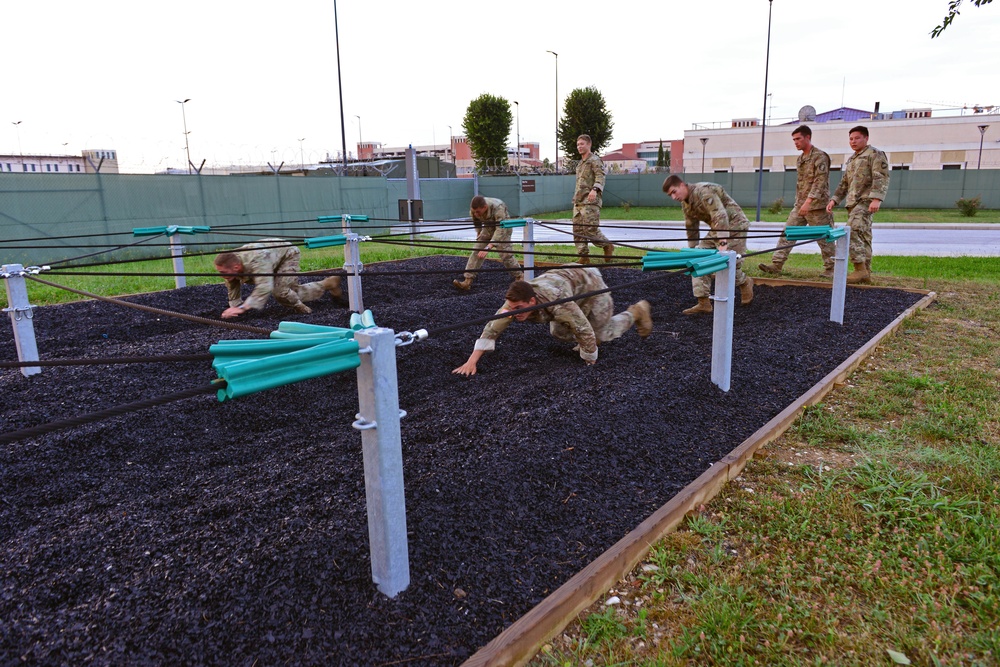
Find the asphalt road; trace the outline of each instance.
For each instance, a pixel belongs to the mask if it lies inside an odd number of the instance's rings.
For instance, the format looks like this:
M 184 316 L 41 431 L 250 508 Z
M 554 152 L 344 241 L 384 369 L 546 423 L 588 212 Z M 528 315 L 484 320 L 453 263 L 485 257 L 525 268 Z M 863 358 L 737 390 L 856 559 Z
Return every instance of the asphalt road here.
M 923 256 L 1000 256 L 1000 224 L 931 224 L 876 222 L 873 231 L 873 254 L 878 255 Z M 620 221 L 604 221 L 600 227 L 609 239 L 624 244 L 644 247 L 687 248 L 682 222 Z M 535 242 L 556 243 L 572 243 L 571 225 L 568 220 L 555 221 L 535 221 Z M 752 223 L 748 249 L 753 252 L 776 247 L 778 236 L 784 225 L 780 223 Z M 475 237 L 470 230 L 434 233 L 439 238 L 470 240 Z M 814 243 L 794 247 L 793 252 L 818 254 L 818 248 Z M 522 238 L 522 229 L 514 229 L 513 240 L 518 243 Z M 703 225 L 703 233 L 708 229 Z

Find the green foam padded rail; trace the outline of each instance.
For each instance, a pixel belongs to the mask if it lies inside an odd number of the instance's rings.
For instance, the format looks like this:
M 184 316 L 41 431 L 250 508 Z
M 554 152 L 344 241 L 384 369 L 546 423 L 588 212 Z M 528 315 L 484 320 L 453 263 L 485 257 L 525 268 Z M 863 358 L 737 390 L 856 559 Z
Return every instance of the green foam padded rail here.
M 787 226 L 784 231 L 787 239 L 794 241 L 824 239 L 822 240 L 832 241 L 842 237 L 846 234 L 846 228 L 842 227 L 838 228 L 832 228 L 829 226 Z
M 211 226 L 182 226 L 173 225 L 169 226 L 147 227 L 133 228 L 133 236 L 144 236 L 164 234 L 171 237 L 175 234 L 184 234 L 207 233 L 211 231 Z
M 355 215 L 336 215 L 320 216 L 317 218 L 317 222 L 322 224 L 334 222 L 341 222 L 345 217 L 352 222 L 366 222 L 370 219 L 368 215 Z
M 526 224 L 526 219 L 509 219 L 501 222 L 501 227 L 505 229 L 511 228 L 524 227 Z
M 695 276 L 706 275 L 725 268 L 728 264 L 728 259 L 718 253 L 717 249 L 695 248 L 689 248 L 674 252 L 653 251 L 646 254 L 642 259 L 642 271 L 649 271 L 687 268 L 690 275 Z
M 346 235 L 342 234 L 335 235 L 306 238 L 305 243 L 307 248 L 312 249 L 345 245 L 347 241 Z

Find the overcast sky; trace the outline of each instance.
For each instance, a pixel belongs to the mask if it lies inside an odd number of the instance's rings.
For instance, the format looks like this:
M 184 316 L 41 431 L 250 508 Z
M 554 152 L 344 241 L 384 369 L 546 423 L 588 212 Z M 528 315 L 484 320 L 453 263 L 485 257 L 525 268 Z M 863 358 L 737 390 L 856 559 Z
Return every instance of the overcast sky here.
M 485 92 L 518 101 L 521 140 L 540 142 L 542 157 L 554 157 L 556 109 L 556 60 L 560 102 L 573 88 L 595 86 L 605 97 L 614 119 L 613 148 L 624 142 L 679 138 L 694 124 L 762 115 L 769 0 L 618 2 L 582 0 L 510 0 L 496 3 L 473 0 L 338 0 L 344 126 L 348 151 L 354 154 L 359 137 L 389 146 L 447 143 L 449 132 L 458 135 L 468 102 Z M 0 130 L 0 153 L 77 154 L 84 148 L 116 148 L 123 171 L 148 172 L 185 165 L 181 99 L 191 98 L 185 106 L 192 162 L 213 164 L 319 161 L 342 147 L 333 0 L 173 0 L 165 4 L 130 0 L 56 0 L 4 3 L 4 121 Z M 928 35 L 945 15 L 948 0 L 773 0 L 768 91 L 772 93 L 768 113 L 775 122 L 793 117 L 807 103 L 820 112 L 842 106 L 889 111 L 912 107 L 1000 104 L 1000 5 L 974 6 L 967 0 L 961 17 L 937 40 Z

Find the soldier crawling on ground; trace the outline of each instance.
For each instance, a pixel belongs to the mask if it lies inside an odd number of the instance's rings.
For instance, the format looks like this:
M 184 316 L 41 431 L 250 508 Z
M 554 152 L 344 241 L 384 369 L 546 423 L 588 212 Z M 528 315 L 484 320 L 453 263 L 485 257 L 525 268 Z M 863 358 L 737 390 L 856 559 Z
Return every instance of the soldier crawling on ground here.
M 625 312 L 614 315 L 614 304 L 610 293 L 605 292 L 530 311 L 492 320 L 486 325 L 468 360 L 451 372 L 468 376 L 476 374 L 478 361 L 486 352 L 495 350 L 495 341 L 509 325 L 511 320 L 549 323 L 551 335 L 560 340 L 577 343 L 574 349 L 588 365 L 594 364 L 598 357 L 598 344 L 618 338 L 634 325 L 642 339 L 652 332 L 650 305 L 645 299 L 629 306 Z M 577 296 L 607 288 L 599 270 L 591 267 L 569 266 L 551 270 L 530 281 L 519 280 L 512 283 L 505 296 L 505 302 L 497 314 L 548 303 L 570 296 Z
M 510 218 L 506 204 L 502 200 L 476 195 L 470 202 L 470 214 L 477 232 L 477 239 L 467 263 L 463 281 L 453 280 L 453 285 L 460 290 L 469 290 L 477 275 L 476 271 L 481 267 L 490 250 L 497 250 L 503 264 L 509 271 L 513 280 L 519 280 L 524 276 L 520 265 L 514 257 L 511 244 L 512 229 L 505 229 L 499 223 Z
M 331 276 L 319 281 L 299 285 L 297 275 L 271 275 L 276 274 L 298 274 L 300 264 L 300 249 L 289 242 L 279 238 L 268 238 L 241 246 L 233 251 L 219 254 L 214 261 L 216 270 L 222 275 L 228 290 L 229 308 L 223 311 L 221 317 L 227 319 L 236 317 L 252 309 L 263 310 L 269 296 L 273 294 L 277 302 L 305 315 L 313 311 L 302 302 L 318 300 L 326 290 L 338 301 L 342 301 L 341 277 Z M 252 293 L 246 300 L 242 299 L 242 284 L 254 285 Z

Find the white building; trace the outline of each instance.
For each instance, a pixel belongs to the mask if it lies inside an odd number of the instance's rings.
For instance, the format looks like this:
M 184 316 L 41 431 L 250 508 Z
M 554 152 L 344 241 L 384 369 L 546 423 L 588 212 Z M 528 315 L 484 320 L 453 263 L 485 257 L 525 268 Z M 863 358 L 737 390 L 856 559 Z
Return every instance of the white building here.
M 119 173 L 117 151 L 110 149 L 87 149 L 80 156 L 66 155 L 0 155 L 0 172 L 9 173 L 61 174 L 74 173 L 97 173 L 99 168 L 100 173 Z

